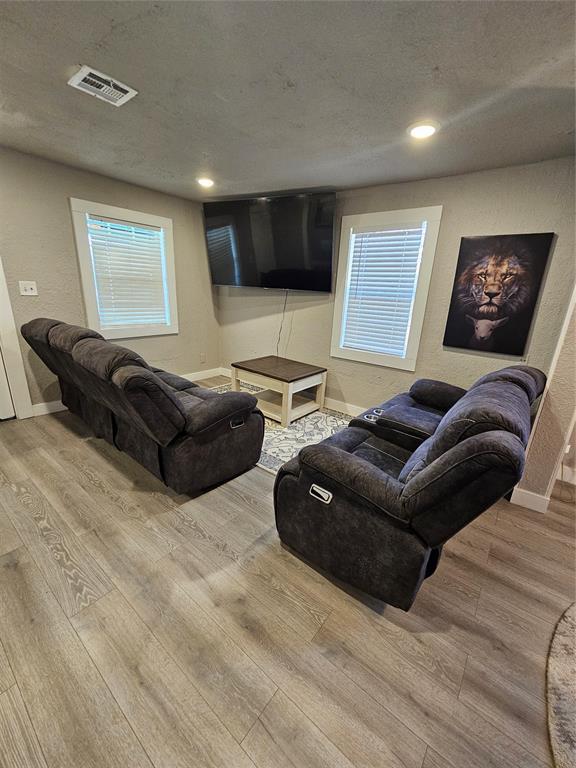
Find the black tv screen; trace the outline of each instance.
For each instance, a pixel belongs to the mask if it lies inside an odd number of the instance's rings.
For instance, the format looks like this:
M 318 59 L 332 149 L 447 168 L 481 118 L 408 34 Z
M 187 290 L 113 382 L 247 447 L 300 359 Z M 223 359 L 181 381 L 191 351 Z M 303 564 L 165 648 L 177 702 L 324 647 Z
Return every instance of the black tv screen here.
M 335 194 L 313 194 L 279 196 L 204 203 L 204 212 L 206 241 L 213 285 L 256 287 L 331 292 L 333 229 Z

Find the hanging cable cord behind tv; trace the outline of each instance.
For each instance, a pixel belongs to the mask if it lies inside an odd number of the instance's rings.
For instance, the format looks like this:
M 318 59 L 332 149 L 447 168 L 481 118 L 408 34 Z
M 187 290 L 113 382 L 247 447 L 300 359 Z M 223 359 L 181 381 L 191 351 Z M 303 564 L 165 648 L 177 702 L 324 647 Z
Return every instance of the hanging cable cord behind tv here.
M 288 294 L 288 289 L 285 289 L 284 303 L 283 308 L 280 326 L 279 329 L 276 347 L 276 357 L 280 356 L 279 355 L 279 346 L 281 338 L 286 310 Z

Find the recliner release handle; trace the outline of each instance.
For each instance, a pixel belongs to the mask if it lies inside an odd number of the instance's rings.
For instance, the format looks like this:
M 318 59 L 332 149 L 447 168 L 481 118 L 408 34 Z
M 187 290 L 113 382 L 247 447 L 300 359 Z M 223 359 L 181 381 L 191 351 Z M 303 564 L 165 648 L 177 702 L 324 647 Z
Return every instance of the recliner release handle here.
M 236 429 L 243 426 L 245 422 L 244 417 L 240 416 L 241 417 L 236 417 L 231 420 L 230 421 L 230 425 L 231 429 Z
M 309 490 L 309 494 L 313 497 L 325 504 L 329 504 L 333 498 L 333 494 L 320 486 L 315 484 L 312 484 Z

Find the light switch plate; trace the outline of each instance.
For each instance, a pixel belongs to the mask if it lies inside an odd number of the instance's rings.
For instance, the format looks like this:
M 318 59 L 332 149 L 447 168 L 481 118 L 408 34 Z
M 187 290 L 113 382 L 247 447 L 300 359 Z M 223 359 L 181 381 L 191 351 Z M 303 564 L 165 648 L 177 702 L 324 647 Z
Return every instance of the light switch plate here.
M 24 296 L 37 296 L 38 294 L 37 285 L 35 281 L 19 281 L 19 286 L 20 294 Z

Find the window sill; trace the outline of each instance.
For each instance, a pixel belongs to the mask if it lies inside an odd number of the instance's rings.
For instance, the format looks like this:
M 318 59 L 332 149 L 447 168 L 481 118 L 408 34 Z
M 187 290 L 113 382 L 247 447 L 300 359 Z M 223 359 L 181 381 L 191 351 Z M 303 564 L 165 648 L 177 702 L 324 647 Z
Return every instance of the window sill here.
M 169 327 L 165 326 L 141 326 L 110 328 L 97 328 L 98 332 L 106 339 L 111 340 L 124 340 L 157 336 L 177 335 L 179 332 L 177 324 Z
M 416 359 L 407 357 L 402 358 L 391 355 L 387 355 L 359 350 L 338 347 L 331 349 L 330 357 L 349 360 L 357 362 L 409 371 L 415 371 L 416 367 Z

